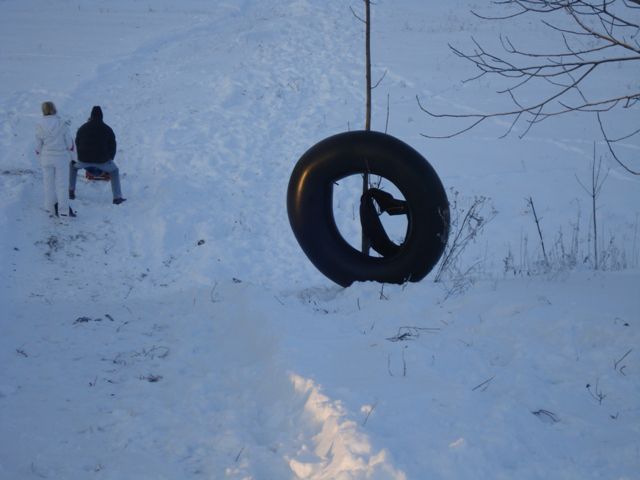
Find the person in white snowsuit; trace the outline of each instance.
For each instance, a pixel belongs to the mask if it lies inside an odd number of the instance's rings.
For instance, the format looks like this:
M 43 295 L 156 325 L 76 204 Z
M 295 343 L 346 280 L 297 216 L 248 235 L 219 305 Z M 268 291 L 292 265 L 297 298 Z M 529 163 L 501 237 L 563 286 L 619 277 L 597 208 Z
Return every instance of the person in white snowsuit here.
M 69 205 L 68 192 L 68 166 L 75 154 L 74 141 L 67 125 L 58 115 L 54 103 L 47 101 L 42 104 L 43 118 L 36 124 L 36 154 L 40 159 L 43 173 L 44 189 L 44 207 L 51 215 L 70 216 L 76 216 Z

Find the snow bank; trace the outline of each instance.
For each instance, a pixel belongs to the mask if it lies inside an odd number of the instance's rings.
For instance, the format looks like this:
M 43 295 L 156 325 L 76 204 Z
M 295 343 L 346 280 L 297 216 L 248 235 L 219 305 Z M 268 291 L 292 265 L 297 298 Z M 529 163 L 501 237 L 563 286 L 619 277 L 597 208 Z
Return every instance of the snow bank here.
M 337 401 L 332 401 L 320 391 L 319 387 L 312 380 L 293 374 L 291 378 L 297 393 L 308 397 L 303 408 L 314 424 L 315 422 L 321 430 L 313 437 L 311 446 L 303 445 L 297 457 L 289 461 L 290 468 L 300 479 L 319 480 L 393 479 L 398 480 L 406 479 L 405 474 L 395 469 L 390 461 L 388 452 L 384 450 L 375 453 L 367 436 L 361 432 L 357 424 L 352 420 L 348 420 L 344 407 Z M 303 460 L 305 455 L 313 454 L 314 458 L 310 460 Z

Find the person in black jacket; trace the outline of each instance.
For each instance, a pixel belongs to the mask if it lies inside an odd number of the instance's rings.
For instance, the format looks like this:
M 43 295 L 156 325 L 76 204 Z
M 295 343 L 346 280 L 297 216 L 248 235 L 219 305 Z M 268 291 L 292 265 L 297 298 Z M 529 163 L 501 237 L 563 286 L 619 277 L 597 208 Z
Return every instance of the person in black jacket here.
M 92 169 L 108 173 L 110 177 L 114 204 L 118 205 L 126 200 L 122 196 L 119 175 L 119 170 L 114 161 L 116 153 L 116 138 L 112 129 L 103 122 L 103 114 L 100 106 L 94 106 L 88 121 L 77 130 L 75 141 L 78 160 L 70 162 L 69 185 L 69 199 L 75 199 L 75 191 L 78 169 Z

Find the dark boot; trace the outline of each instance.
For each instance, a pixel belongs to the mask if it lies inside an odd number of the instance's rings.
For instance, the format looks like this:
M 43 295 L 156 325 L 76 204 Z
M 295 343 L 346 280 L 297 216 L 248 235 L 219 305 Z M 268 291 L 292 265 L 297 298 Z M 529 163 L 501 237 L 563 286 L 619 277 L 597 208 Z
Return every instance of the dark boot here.
M 113 204 L 118 205 L 126 201 L 126 199 L 121 197 L 113 199 Z
M 68 215 L 63 215 L 61 216 L 75 217 L 77 216 L 75 210 L 74 212 L 70 206 Z M 58 203 L 55 203 L 54 206 L 55 216 L 58 217 L 59 217 L 58 207 Z
M 70 206 L 69 209 L 69 210 L 67 215 L 62 214 L 59 216 L 64 217 L 75 217 L 77 216 L 75 211 L 72 210 Z

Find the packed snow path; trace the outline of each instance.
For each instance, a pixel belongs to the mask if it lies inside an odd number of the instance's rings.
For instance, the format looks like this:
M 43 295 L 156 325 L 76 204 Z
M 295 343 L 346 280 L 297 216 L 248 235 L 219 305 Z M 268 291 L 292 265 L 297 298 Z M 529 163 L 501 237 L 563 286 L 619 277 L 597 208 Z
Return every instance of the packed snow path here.
M 251 1 L 243 8 L 219 7 L 213 19 L 147 43 L 126 58 L 99 66 L 95 76 L 80 83 L 61 107 L 62 114 L 73 119 L 73 129 L 87 117 L 91 104 L 103 104 L 105 119 L 118 133 L 119 153 L 115 159 L 124 173 L 123 190 L 130 203 L 117 211 L 118 226 L 110 220 L 114 210 L 102 208 L 110 198 L 107 184 L 79 184 L 76 205 L 83 221 L 73 226 L 109 251 L 136 256 L 138 264 L 149 267 L 149 281 L 171 284 L 177 281 L 176 261 L 195 279 L 209 283 L 212 273 L 210 259 L 215 259 L 216 277 L 247 277 L 264 284 L 275 278 L 300 279 L 299 266 L 287 262 L 287 253 L 294 244 L 284 206 L 284 194 L 293 162 L 306 148 L 328 134 L 347 129 L 349 120 L 343 117 L 341 108 L 331 108 L 361 98 L 357 71 L 360 61 L 353 46 L 359 37 L 358 26 L 351 18 L 345 19 L 338 1 L 319 7 L 302 2 L 284 2 L 276 7 Z M 24 198 L 19 201 L 38 209 L 38 191 L 34 188 L 27 203 Z M 35 100 L 24 98 L 18 108 L 30 110 Z M 280 261 L 255 262 L 255 252 Z M 124 285 L 110 273 L 111 287 L 129 289 Z M 31 138 L 30 126 L 23 121 L 20 130 Z M 200 249 L 195 247 L 199 239 L 207 239 Z M 308 265 L 305 275 L 314 270 Z M 341 92 L 337 99 L 332 92 Z

